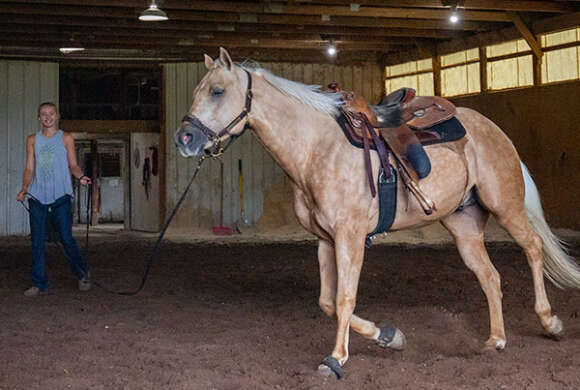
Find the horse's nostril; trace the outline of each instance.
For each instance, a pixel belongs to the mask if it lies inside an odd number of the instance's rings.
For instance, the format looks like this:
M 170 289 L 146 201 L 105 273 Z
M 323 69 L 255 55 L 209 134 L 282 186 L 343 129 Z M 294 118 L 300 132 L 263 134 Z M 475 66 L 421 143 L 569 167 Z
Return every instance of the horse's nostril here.
M 186 144 L 190 143 L 193 138 L 192 134 L 188 133 L 184 133 L 181 138 L 181 141 L 183 145 L 188 145 Z

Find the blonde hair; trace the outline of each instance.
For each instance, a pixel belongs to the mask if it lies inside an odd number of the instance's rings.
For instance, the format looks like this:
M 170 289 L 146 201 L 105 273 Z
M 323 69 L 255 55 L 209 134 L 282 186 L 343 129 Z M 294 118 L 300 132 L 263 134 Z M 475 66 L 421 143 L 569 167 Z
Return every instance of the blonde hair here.
M 57 107 L 55 103 L 48 101 L 40 104 L 38 108 L 38 116 L 40 116 L 40 112 L 42 108 L 46 106 L 54 108 L 57 113 L 59 112 Z

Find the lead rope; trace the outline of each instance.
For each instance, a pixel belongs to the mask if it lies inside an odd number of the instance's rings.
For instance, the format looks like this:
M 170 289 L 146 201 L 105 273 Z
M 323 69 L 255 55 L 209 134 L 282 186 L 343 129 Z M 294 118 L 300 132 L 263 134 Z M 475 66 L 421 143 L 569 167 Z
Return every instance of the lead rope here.
M 198 160 L 198 164 L 189 182 L 179 200 L 175 206 L 169 217 L 166 221 L 151 252 L 150 252 L 147 260 L 145 264 L 145 268 L 143 274 L 139 287 L 133 291 L 115 291 L 107 288 L 97 282 L 94 282 L 98 287 L 108 292 L 120 295 L 129 296 L 135 295 L 143 289 L 156 254 L 165 233 L 172 219 L 173 219 L 184 200 L 194 180 L 197 175 L 206 156 L 202 155 Z M 87 243 L 88 241 L 88 233 L 87 234 Z M 88 226 L 86 231 L 88 232 Z
M 184 200 L 192 184 L 200 169 L 203 162 L 207 156 L 203 155 L 198 159 L 198 164 L 193 175 L 180 198 L 169 217 L 166 221 L 154 246 L 148 257 L 139 287 L 133 291 L 116 291 L 108 288 L 96 281 L 92 281 L 95 285 L 107 292 L 120 295 L 129 296 L 135 295 L 142 290 L 146 282 L 150 270 L 162 240 L 171 221 L 173 219 Z M 92 191 L 92 184 L 88 186 L 87 205 L 87 220 L 85 240 L 85 261 L 88 273 L 90 269 L 88 258 L 88 249 L 89 243 L 88 239 L 89 235 L 89 227 L 91 222 L 90 217 L 92 214 L 92 201 L 91 197 Z M 20 202 L 27 212 L 30 213 L 29 208 L 22 202 Z M 25 194 L 36 201 L 38 201 L 35 197 L 28 193 Z
M 87 269 L 87 273 L 91 272 L 90 271 L 90 265 L 88 261 L 88 257 L 89 235 L 89 227 L 91 223 L 92 213 L 92 178 L 90 183 L 87 189 L 87 194 L 86 217 L 86 221 L 85 244 L 85 249 L 84 251 L 85 261 Z

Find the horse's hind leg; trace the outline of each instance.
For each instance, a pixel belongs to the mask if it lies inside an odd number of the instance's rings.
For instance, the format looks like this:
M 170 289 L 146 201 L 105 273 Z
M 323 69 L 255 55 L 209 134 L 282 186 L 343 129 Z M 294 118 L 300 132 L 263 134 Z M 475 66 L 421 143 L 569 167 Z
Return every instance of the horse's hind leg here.
M 502 171 L 499 167 L 492 170 L 488 169 L 495 176 L 495 180 L 481 180 L 477 187 L 478 199 L 483 206 L 492 213 L 498 222 L 512 237 L 519 246 L 523 249 L 532 272 L 535 296 L 535 311 L 542 325 L 548 334 L 555 336 L 561 335 L 563 328 L 562 323 L 558 317 L 551 314 L 551 307 L 545 290 L 543 270 L 544 260 L 542 248 L 543 242 L 541 238 L 532 227 L 526 212 L 524 202 L 525 186 L 521 171 L 519 160 L 514 159 L 513 163 L 506 163 Z M 490 181 L 494 185 L 487 185 Z
M 499 274 L 491 262 L 484 244 L 483 233 L 489 214 L 476 204 L 469 206 L 446 217 L 441 222 L 454 238 L 460 254 L 466 266 L 474 272 L 488 301 L 490 320 L 490 336 L 486 343 L 486 347 L 501 350 L 505 347 L 506 341 L 502 310 L 502 295 Z
M 542 248 L 543 242 L 540 236 L 533 230 L 528 217 L 524 209 L 520 206 L 521 211 L 515 212 L 518 208 L 514 207 L 507 209 L 509 212 L 497 214 L 496 217 L 500 225 L 504 227 L 512 237 L 525 252 L 527 260 L 532 272 L 535 295 L 535 311 L 542 325 L 548 334 L 558 338 L 563 332 L 563 325 L 560 319 L 556 316 L 551 314 L 551 307 L 548 300 L 544 282 L 543 267 L 544 258 Z

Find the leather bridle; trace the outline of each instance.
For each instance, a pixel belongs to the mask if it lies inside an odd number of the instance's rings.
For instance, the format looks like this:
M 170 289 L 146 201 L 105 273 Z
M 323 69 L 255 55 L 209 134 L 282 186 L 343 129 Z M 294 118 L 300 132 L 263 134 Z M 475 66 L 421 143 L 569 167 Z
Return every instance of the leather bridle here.
M 229 131 L 233 128 L 248 115 L 251 109 L 251 104 L 253 95 L 252 88 L 252 80 L 250 72 L 245 69 L 242 69 L 246 72 L 248 79 L 248 83 L 246 95 L 245 106 L 241 113 L 225 127 L 217 133 L 202 123 L 197 117 L 187 114 L 183 117 L 182 121 L 190 123 L 193 126 L 201 131 L 213 144 L 210 150 L 204 152 L 211 157 L 219 157 L 230 146 L 233 141 L 242 135 L 249 126 L 247 123 L 239 134 L 230 134 Z M 228 141 L 226 145 L 222 147 L 221 138 L 225 135 L 229 135 Z

